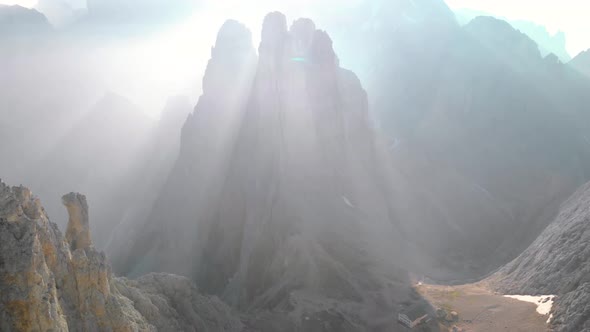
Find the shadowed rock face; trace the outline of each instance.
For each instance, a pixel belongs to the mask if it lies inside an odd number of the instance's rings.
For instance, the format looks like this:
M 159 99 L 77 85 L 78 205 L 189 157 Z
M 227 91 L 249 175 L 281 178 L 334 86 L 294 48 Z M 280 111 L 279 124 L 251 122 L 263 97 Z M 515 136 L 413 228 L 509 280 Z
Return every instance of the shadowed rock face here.
M 353 19 L 350 24 L 335 24 L 328 29 L 336 43 L 342 63 L 351 64 L 369 93 L 371 111 L 384 134 L 389 137 L 394 171 L 398 174 L 393 202 L 398 217 L 407 237 L 428 253 L 423 259 L 416 259 L 416 271 L 442 282 L 462 282 L 483 277 L 516 257 L 541 233 L 558 212 L 560 203 L 590 178 L 590 155 L 586 139 L 589 120 L 587 109 L 589 81 L 552 57 L 542 58 L 534 42 L 505 22 L 482 16 L 461 28 L 442 1 L 364 1 L 348 13 Z
M 562 205 L 560 212 L 555 219 L 524 253 L 503 268 L 490 279 L 499 290 L 512 294 L 527 295 L 558 295 L 552 312 L 553 316 L 552 323 L 557 331 L 585 331 L 590 329 L 590 309 L 588 305 L 590 301 L 590 239 L 590 183 L 582 187 Z
M 155 260 L 159 261 L 161 271 L 173 271 L 185 276 L 192 274 L 193 243 L 196 232 L 196 218 L 202 210 L 216 199 L 224 179 L 222 175 L 228 166 L 230 155 L 241 123 L 242 109 L 249 95 L 256 63 L 255 51 L 252 45 L 250 32 L 241 24 L 235 21 L 227 21 L 221 28 L 203 79 L 203 94 L 200 98 L 194 112 L 186 119 L 181 134 L 180 153 L 168 179 L 162 189 L 145 226 L 138 227 L 141 231 L 136 238 L 130 241 L 134 246 L 131 251 L 123 254 L 123 259 L 115 266 L 136 276 L 154 269 L 150 265 Z M 149 261 L 136 260 L 147 254 L 154 259 Z
M 263 312 L 262 316 L 249 317 L 246 324 L 253 330 L 335 331 L 398 330 L 397 313 L 402 307 L 424 301 L 410 289 L 408 274 L 399 266 L 404 264 L 403 250 L 406 246 L 390 203 L 393 184 L 385 147 L 369 125 L 367 96 L 357 77 L 351 72 L 340 68 L 328 33 L 317 30 L 311 20 L 298 20 L 288 30 L 285 15 L 271 12 L 264 20 L 257 64 L 245 28 L 230 21 L 222 26 L 206 72 L 204 92 L 183 130 L 180 156 L 146 226 L 122 267 L 131 275 L 152 271 L 170 271 L 191 276 L 203 291 L 221 296 L 227 303 L 247 312 Z
M 71 238 L 65 239 L 55 224 L 49 221 L 38 200 L 24 187 L 9 187 L 0 181 L 0 330 L 7 331 L 241 331 L 243 325 L 231 310 L 218 299 L 201 296 L 187 278 L 164 274 L 151 274 L 136 280 L 114 278 L 104 254 L 96 251 L 89 243 L 87 207 L 84 196 L 77 194 L 64 195 L 64 202 L 71 214 L 69 230 L 76 230 Z

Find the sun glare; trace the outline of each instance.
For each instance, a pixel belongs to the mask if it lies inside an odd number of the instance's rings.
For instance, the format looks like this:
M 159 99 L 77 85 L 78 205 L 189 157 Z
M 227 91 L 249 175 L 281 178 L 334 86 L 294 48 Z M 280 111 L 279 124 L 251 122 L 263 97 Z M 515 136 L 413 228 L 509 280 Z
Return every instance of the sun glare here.
M 0 0 L 0 5 L 19 5 L 25 7 L 31 8 L 36 5 L 37 1 L 38 0 Z

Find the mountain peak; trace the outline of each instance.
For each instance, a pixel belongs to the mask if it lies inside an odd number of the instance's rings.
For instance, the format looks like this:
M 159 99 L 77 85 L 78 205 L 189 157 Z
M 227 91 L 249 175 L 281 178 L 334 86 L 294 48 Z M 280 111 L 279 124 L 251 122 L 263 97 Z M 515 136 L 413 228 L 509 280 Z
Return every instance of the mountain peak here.
M 515 29 L 506 21 L 489 16 L 478 16 L 465 26 L 466 30 L 475 36 L 485 45 L 492 49 L 502 49 L 514 57 L 525 61 L 532 60 L 541 60 L 541 55 L 538 46 L 529 36 Z
M 50 32 L 53 29 L 46 17 L 41 13 L 35 9 L 31 9 L 16 5 L 0 5 L 0 38 L 7 37 L 24 37 L 37 36 L 38 34 Z
M 332 321 L 332 330 L 348 330 L 353 325 L 369 327 L 375 319 L 382 320 L 383 328 L 390 330 L 398 325 L 390 316 L 404 306 L 417 303 L 428 310 L 422 299 L 412 291 L 400 252 L 404 244 L 400 231 L 389 217 L 391 202 L 382 196 L 389 194 L 390 179 L 376 161 L 388 159 L 369 123 L 367 96 L 355 74 L 340 67 L 330 36 L 308 19 L 298 19 L 288 31 L 285 14 L 274 12 L 264 17 L 258 61 L 251 64 L 248 51 L 235 59 L 234 70 L 218 65 L 217 58 L 223 56 L 215 50 L 206 70 L 206 81 L 219 82 L 206 88 L 183 129 L 180 155 L 155 205 L 154 211 L 139 234 L 124 266 L 129 274 L 157 271 L 171 271 L 192 277 L 204 292 L 217 295 L 238 309 L 269 310 L 286 321 L 313 330 L 319 321 Z M 346 304 L 332 312 L 324 310 L 321 306 L 334 303 Z M 227 43 L 227 49 L 233 49 L 236 38 Z M 278 313 L 277 308 L 289 308 L 287 313 Z
M 226 305 L 217 299 L 205 297 L 199 294 L 188 279 L 167 274 L 150 274 L 136 280 L 113 277 L 105 254 L 91 246 L 88 219 L 88 207 L 84 195 L 71 193 L 63 197 L 63 202 L 70 213 L 70 224 L 65 238 L 54 223 L 50 221 L 38 199 L 25 187 L 9 187 L 0 180 L 0 263 L 0 317 L 0 331 L 57 330 L 89 331 L 110 330 L 139 331 L 186 331 L 196 326 L 205 331 L 241 331 L 242 324 Z M 187 302 L 185 296 L 191 297 L 192 301 Z
M 583 51 L 580 53 L 573 59 L 568 64 L 579 72 L 585 75 L 590 78 L 590 48 L 589 50 Z

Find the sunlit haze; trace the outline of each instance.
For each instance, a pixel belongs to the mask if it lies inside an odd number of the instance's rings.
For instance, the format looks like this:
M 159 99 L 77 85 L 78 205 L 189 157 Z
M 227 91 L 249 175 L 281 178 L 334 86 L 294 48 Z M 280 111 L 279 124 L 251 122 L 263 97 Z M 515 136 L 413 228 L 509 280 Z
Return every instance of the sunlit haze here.
M 37 2 L 37 0 L 0 0 L 0 4 L 13 5 L 19 5 L 25 7 L 33 7 Z
M 94 55 L 107 66 L 103 70 L 104 80 L 117 91 L 129 98 L 151 117 L 157 118 L 168 96 L 179 94 L 188 95 L 194 102 L 200 91 L 200 80 L 196 74 L 203 69 L 209 56 L 210 47 L 215 39 L 215 32 L 227 18 L 233 18 L 243 23 L 252 30 L 254 46 L 258 44 L 260 36 L 260 23 L 267 12 L 277 10 L 287 13 L 289 18 L 302 17 L 315 17 L 317 22 L 321 25 L 321 17 L 328 14 L 331 6 L 345 7 L 357 4 L 364 0 L 327 0 L 321 1 L 303 0 L 283 1 L 265 0 L 256 2 L 256 7 L 249 2 L 230 0 L 223 1 L 209 0 L 202 2 L 198 2 L 203 11 L 197 11 L 188 18 L 166 26 L 148 37 L 132 41 L 124 48 L 104 48 Z M 530 20 L 545 25 L 552 31 L 563 30 L 566 34 L 568 49 L 572 56 L 589 47 L 590 43 L 586 31 L 590 31 L 590 27 L 583 8 L 590 5 L 574 0 L 564 2 L 532 1 L 521 1 L 447 0 L 448 4 L 453 8 L 467 8 L 484 11 L 509 18 Z M 0 0 L 0 3 L 34 7 L 37 0 Z M 125 78 L 133 78 L 132 83 Z
M 588 6 L 580 1 L 481 0 L 427 0 L 0 0 L 0 331 L 30 331 L 377 332 L 590 331 L 590 50 Z
M 554 33 L 560 30 L 565 32 L 567 41 L 567 49 L 572 58 L 582 51 L 590 49 L 590 21 L 587 14 L 590 13 L 590 3 L 586 1 L 576 0 L 562 0 L 558 1 L 554 0 L 522 0 L 518 1 L 508 0 L 446 0 L 447 4 L 453 9 L 466 8 L 485 12 L 495 15 L 513 20 L 528 20 L 547 27 L 548 31 Z

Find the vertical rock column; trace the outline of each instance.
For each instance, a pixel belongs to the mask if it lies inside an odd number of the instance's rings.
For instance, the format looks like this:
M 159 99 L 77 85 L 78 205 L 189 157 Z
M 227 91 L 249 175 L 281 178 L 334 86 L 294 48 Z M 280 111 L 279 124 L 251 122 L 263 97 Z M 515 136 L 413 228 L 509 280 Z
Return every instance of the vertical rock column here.
M 62 196 L 62 202 L 67 209 L 69 217 L 66 234 L 66 239 L 69 244 L 72 251 L 79 249 L 84 249 L 92 246 L 92 240 L 91 242 L 87 202 L 85 196 L 77 193 L 70 193 Z

